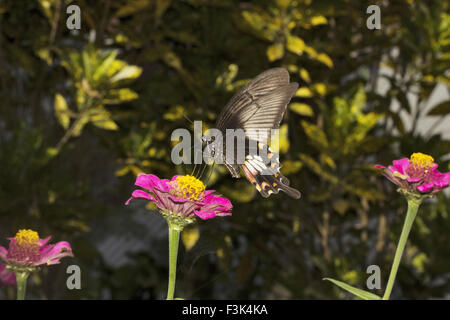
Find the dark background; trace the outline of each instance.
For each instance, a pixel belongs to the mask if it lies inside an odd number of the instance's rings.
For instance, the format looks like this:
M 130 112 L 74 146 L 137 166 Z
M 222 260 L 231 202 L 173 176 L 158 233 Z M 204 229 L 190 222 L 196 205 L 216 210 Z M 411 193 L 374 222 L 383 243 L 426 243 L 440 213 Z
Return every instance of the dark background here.
M 153 173 L 164 179 L 191 169 L 170 163 L 170 134 L 175 128 L 193 128 L 185 116 L 212 126 L 220 110 L 241 85 L 264 70 L 276 66 L 286 67 L 300 87 L 282 122 L 280 144 L 282 171 L 304 195 L 299 201 L 280 193 L 264 200 L 246 179 L 233 180 L 223 166 L 217 166 L 209 186 L 233 200 L 233 216 L 202 222 L 184 231 L 180 248 L 176 296 L 188 299 L 342 299 L 350 296 L 321 278 L 331 277 L 365 289 L 367 265 L 379 264 L 385 286 L 406 210 L 406 201 L 372 166 L 420 152 L 432 155 L 443 171 L 449 171 L 450 138 L 448 128 L 449 101 L 450 21 L 448 1 L 381 1 L 381 30 L 368 30 L 366 8 L 375 1 L 313 1 L 309 0 L 245 1 L 168 0 L 78 1 L 45 0 L 37 1 L 2 0 L 0 4 L 0 242 L 1 246 L 21 228 L 35 229 L 42 238 L 51 234 L 54 241 L 69 240 L 76 255 L 29 277 L 29 299 L 163 299 L 167 285 L 167 227 L 162 217 L 143 201 L 124 206 L 134 187 L 135 176 L 140 172 Z M 422 205 L 410 237 L 392 295 L 396 299 L 449 298 L 450 286 L 450 199 L 443 192 Z M 82 290 L 66 290 L 67 265 L 78 264 L 82 271 Z M 70 31 L 66 26 L 66 7 L 74 3 L 81 8 L 81 31 Z M 14 299 L 14 290 L 5 287 L 2 297 Z

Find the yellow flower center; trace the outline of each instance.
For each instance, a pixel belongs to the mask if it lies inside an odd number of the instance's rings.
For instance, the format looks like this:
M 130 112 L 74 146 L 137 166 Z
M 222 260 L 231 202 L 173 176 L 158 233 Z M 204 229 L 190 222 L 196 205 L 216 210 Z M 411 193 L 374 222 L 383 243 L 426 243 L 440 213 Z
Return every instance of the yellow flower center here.
M 432 166 L 434 162 L 434 158 L 426 154 L 420 153 L 413 153 L 410 158 L 410 161 L 412 165 L 415 169 L 421 169 L 426 170 L 432 167 Z
M 174 188 L 171 193 L 177 197 L 194 201 L 201 199 L 203 197 L 205 189 L 203 182 L 191 175 L 186 175 L 184 176 L 179 176 L 173 181 L 171 183 Z
M 39 243 L 39 237 L 38 233 L 32 230 L 26 229 L 22 229 L 17 232 L 17 233 L 15 237 L 16 242 L 20 245 L 34 245 Z

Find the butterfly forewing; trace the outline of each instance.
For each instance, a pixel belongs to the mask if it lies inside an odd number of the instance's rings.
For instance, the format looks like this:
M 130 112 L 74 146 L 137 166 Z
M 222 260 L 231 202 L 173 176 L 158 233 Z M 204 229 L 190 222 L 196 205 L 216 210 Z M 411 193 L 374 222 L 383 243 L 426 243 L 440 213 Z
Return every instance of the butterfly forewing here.
M 273 68 L 262 73 L 253 79 L 243 87 L 232 97 L 219 116 L 215 127 L 221 130 L 228 128 L 235 128 L 230 120 L 234 115 L 238 114 L 255 100 L 270 93 L 276 89 L 285 86 L 289 84 L 289 74 L 286 69 L 280 68 Z

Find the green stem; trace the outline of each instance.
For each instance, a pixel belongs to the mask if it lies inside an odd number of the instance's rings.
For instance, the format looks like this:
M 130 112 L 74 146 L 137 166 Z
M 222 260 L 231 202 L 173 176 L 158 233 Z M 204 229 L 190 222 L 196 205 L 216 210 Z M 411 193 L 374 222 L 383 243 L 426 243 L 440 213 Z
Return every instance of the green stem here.
M 387 285 L 386 290 L 382 299 L 385 300 L 389 300 L 390 295 L 395 281 L 396 276 L 401 260 L 406 243 L 413 223 L 417 214 L 417 212 L 422 200 L 417 198 L 411 198 L 413 197 L 407 199 L 408 203 L 408 209 L 407 213 L 401 234 L 396 251 L 394 259 L 388 281 Z
M 15 271 L 17 287 L 17 300 L 25 300 L 26 288 L 27 284 L 27 280 L 30 273 L 26 271 Z
M 176 277 L 176 269 L 178 250 L 179 241 L 180 235 L 182 228 L 175 224 L 168 222 L 169 230 L 169 280 L 168 285 L 167 300 L 174 300 L 174 296 Z

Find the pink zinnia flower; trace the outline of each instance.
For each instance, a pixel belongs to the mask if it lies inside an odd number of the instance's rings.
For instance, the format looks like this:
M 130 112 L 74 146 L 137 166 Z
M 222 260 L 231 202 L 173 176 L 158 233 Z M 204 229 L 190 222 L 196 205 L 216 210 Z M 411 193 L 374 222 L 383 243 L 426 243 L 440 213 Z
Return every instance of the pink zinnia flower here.
M 14 272 L 8 270 L 4 264 L 0 264 L 0 288 L 3 287 L 8 286 L 12 286 L 16 285 L 16 278 Z
M 0 259 L 7 265 L 20 268 L 27 267 L 35 267 L 45 264 L 50 265 L 59 263 L 60 259 L 67 256 L 73 256 L 71 248 L 69 243 L 64 241 L 48 245 L 47 244 L 51 237 L 50 236 L 44 239 L 40 239 L 36 231 L 22 229 L 24 230 L 19 230 L 14 238 L 9 238 L 10 242 L 8 250 L 0 245 Z
M 202 219 L 210 219 L 219 216 L 231 215 L 232 204 L 228 199 L 217 194 L 213 194 L 215 190 L 206 190 L 204 184 L 199 180 L 193 176 L 189 175 L 184 176 L 180 175 L 174 176 L 171 180 L 165 179 L 160 179 L 156 176 L 151 174 L 140 174 L 134 184 L 149 191 L 147 192 L 139 189 L 133 191 L 132 196 L 126 203 L 127 206 L 131 200 L 144 199 L 151 201 L 159 208 L 164 215 L 175 215 L 183 219 L 186 223 L 190 223 L 194 221 L 195 215 Z
M 375 167 L 383 170 L 383 174 L 391 181 L 399 186 L 403 189 L 410 192 L 422 194 L 434 194 L 449 186 L 450 178 L 450 172 L 442 173 L 437 170 L 438 165 L 434 161 L 432 157 L 428 155 L 420 153 L 415 153 L 411 155 L 410 159 L 404 158 L 393 161 L 393 165 L 387 167 L 380 165 L 376 165 Z

